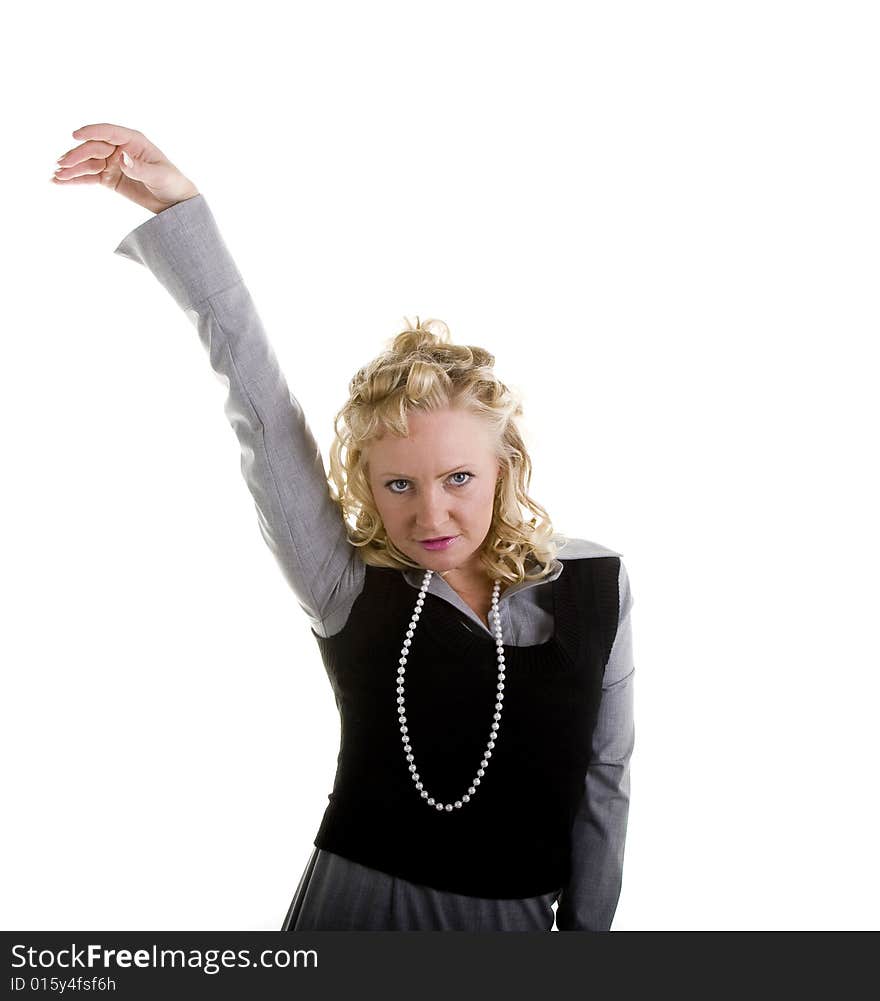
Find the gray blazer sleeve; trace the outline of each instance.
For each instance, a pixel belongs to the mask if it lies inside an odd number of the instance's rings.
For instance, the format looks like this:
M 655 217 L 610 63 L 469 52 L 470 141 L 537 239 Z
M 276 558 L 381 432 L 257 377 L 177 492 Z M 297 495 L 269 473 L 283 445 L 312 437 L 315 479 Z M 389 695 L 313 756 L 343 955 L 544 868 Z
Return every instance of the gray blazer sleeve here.
M 298 401 L 289 390 L 254 304 L 202 193 L 161 211 L 129 233 L 113 251 L 148 268 L 194 324 L 215 373 L 226 388 L 225 414 L 241 444 L 241 472 L 254 499 L 260 531 L 300 604 L 316 629 L 340 599 L 341 592 L 360 591 L 363 564 L 347 537 L 342 517 L 330 494 L 321 454 Z
M 620 599 L 618 629 L 606 668 L 601 703 L 592 743 L 592 756 L 585 780 L 585 793 L 573 826 L 571 877 L 558 902 L 556 920 L 558 930 L 609 931 L 620 896 L 630 795 L 630 762 L 635 740 L 633 705 L 634 672 L 631 615 L 633 600 L 627 571 L 621 559 L 619 583 Z

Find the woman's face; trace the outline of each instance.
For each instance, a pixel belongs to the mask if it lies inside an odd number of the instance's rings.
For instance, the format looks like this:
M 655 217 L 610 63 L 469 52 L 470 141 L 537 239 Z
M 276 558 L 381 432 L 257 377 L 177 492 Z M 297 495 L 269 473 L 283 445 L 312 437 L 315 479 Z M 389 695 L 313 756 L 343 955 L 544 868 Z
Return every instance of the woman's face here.
M 373 497 L 387 533 L 397 548 L 422 566 L 441 572 L 447 580 L 465 585 L 486 577 L 476 555 L 491 525 L 496 482 L 501 466 L 494 453 L 485 421 L 468 412 L 449 408 L 431 413 L 411 411 L 408 417 L 409 437 L 403 438 L 387 434 L 367 447 L 368 475 Z M 421 540 L 454 535 L 456 540 L 445 548 L 430 550 L 421 545 Z

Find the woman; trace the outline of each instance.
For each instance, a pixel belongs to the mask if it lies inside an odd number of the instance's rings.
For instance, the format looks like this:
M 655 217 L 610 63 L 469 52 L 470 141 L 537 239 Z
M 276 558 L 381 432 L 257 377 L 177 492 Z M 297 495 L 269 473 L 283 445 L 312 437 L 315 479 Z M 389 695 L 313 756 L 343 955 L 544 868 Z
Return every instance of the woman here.
M 619 899 L 629 801 L 629 763 L 633 747 L 631 593 L 621 554 L 591 541 L 554 535 L 547 512 L 526 494 L 532 466 L 517 425 L 521 404 L 493 372 L 494 357 L 483 348 L 453 344 L 443 321 L 411 324 L 351 380 L 349 399 L 336 417 L 329 479 L 302 410 L 289 391 L 252 300 L 203 195 L 143 134 L 121 126 L 94 123 L 72 133 L 81 143 L 59 159 L 54 184 L 104 184 L 155 213 L 123 239 L 114 252 L 148 267 L 193 321 L 214 369 L 228 387 L 226 413 L 242 447 L 242 472 L 256 504 L 261 532 L 310 622 L 340 709 L 341 739 L 337 776 L 311 853 L 281 930 L 552 930 L 554 901 L 559 930 L 608 930 Z

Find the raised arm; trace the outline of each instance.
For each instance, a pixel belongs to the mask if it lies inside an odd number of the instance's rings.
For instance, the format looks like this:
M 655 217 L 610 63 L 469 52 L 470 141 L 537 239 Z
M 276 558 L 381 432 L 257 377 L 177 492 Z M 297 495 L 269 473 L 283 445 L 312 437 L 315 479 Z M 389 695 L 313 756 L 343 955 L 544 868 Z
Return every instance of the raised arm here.
M 205 197 L 199 193 L 161 211 L 129 233 L 113 251 L 148 268 L 194 324 L 214 371 L 226 387 L 225 412 L 241 446 L 241 469 L 256 506 L 260 530 L 297 599 L 318 632 L 335 605 L 360 589 L 364 567 L 346 536 L 343 520 L 329 493 L 323 461 L 300 404 L 290 392 L 252 298 L 223 239 Z
M 102 122 L 85 125 L 71 132 L 79 144 L 62 155 L 51 181 L 58 186 L 99 185 L 156 213 L 122 240 L 114 252 L 149 268 L 195 325 L 213 369 L 227 389 L 226 413 L 241 446 L 241 469 L 256 505 L 260 530 L 316 632 L 326 636 L 341 627 L 363 583 L 366 571 L 356 548 L 349 543 L 342 518 L 331 497 L 320 452 L 297 400 L 290 393 L 251 297 L 224 242 L 205 199 L 193 184 L 144 133 L 118 124 Z
M 621 889 L 630 795 L 630 762 L 635 740 L 633 705 L 634 672 L 631 615 L 633 601 L 627 571 L 621 559 L 619 582 L 620 607 L 617 632 L 606 667 L 599 713 L 593 735 L 591 760 L 585 779 L 585 792 L 573 826 L 571 877 L 558 902 L 556 921 L 558 931 L 610 931 Z

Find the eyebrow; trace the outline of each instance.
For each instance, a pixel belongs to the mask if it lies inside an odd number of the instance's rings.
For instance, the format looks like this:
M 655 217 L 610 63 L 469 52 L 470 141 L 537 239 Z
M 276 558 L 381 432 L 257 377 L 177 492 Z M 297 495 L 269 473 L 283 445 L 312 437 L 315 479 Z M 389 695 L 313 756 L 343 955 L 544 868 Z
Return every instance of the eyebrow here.
M 379 475 L 383 477 L 391 476 L 404 479 L 416 479 L 406 474 L 394 472 L 387 472 Z M 460 469 L 465 466 L 474 465 L 473 463 L 464 462 L 441 474 L 440 477 L 444 477 Z

